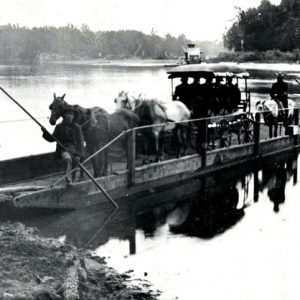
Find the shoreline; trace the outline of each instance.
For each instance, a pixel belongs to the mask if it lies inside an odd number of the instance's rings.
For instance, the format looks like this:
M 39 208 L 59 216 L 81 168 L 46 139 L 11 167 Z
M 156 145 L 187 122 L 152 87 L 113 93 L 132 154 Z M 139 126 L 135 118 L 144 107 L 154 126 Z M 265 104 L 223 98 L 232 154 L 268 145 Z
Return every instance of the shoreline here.
M 103 257 L 93 256 L 87 251 L 79 249 L 71 245 L 63 243 L 56 239 L 40 237 L 36 229 L 27 227 L 20 223 L 7 222 L 0 225 L 0 249 L 1 253 L 0 276 L 0 299 L 18 299 L 35 300 L 42 299 L 46 300 L 55 299 L 78 299 L 82 300 L 105 299 L 136 299 L 155 300 L 159 295 L 160 291 L 153 291 L 150 284 L 143 280 L 138 283 L 130 278 L 131 269 L 122 274 L 120 274 L 108 266 Z

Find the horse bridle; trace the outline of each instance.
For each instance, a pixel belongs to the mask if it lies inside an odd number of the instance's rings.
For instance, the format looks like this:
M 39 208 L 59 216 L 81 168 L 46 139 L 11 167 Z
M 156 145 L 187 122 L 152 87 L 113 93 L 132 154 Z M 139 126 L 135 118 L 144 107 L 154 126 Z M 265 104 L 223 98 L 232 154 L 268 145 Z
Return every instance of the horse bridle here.
M 132 110 L 132 105 L 130 103 L 127 92 L 125 95 L 126 95 L 124 102 L 123 100 L 124 104 L 124 108 L 126 108 L 130 110 Z

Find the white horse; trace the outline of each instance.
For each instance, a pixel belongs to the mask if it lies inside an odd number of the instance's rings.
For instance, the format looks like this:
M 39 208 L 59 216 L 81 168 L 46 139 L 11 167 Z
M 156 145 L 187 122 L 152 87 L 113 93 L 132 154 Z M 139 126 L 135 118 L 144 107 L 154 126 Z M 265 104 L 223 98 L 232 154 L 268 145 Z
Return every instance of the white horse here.
M 174 101 L 162 103 L 156 99 L 146 99 L 140 95 L 135 97 L 126 92 L 121 91 L 115 100 L 116 106 L 118 108 L 126 108 L 135 112 L 140 117 L 141 125 L 158 125 L 150 127 L 145 134 L 155 139 L 154 142 L 156 157 L 157 162 L 163 151 L 161 147 L 159 147 L 159 138 L 161 133 L 174 130 L 177 144 L 177 156 L 180 157 L 180 149 L 183 144 L 185 155 L 187 144 L 186 139 L 187 141 L 187 123 L 179 124 L 175 124 L 178 122 L 189 120 L 191 116 L 189 109 L 181 101 Z
M 288 102 L 287 115 L 285 110 L 282 105 L 279 106 L 277 102 L 272 99 L 268 99 L 263 101 L 258 101 L 256 104 L 256 110 L 261 113 L 263 114 L 265 124 L 269 127 L 269 136 L 272 137 L 274 132 L 274 138 L 275 137 L 277 137 L 278 123 L 279 122 L 283 122 L 284 126 L 286 126 L 292 122 L 294 114 L 295 102 L 289 99 L 288 98 Z M 272 129 L 274 126 L 274 131 Z M 286 121 L 285 118 L 285 114 L 286 116 Z

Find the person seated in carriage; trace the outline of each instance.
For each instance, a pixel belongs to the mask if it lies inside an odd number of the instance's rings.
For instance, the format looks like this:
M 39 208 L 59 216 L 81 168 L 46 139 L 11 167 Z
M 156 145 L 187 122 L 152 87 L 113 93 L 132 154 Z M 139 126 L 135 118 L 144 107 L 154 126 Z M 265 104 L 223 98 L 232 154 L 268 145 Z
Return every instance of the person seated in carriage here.
M 214 92 L 215 96 L 218 100 L 219 104 L 219 113 L 225 110 L 225 98 L 226 88 L 225 84 L 221 83 L 223 82 L 223 77 L 219 75 L 216 75 L 215 80 L 215 81 L 213 84 Z
M 181 77 L 181 85 L 180 83 L 177 87 L 176 85 L 175 91 L 173 96 L 173 100 L 178 100 L 185 104 L 188 108 L 190 111 L 191 109 L 191 98 L 190 93 L 191 95 L 191 88 L 189 83 L 188 85 L 188 77 L 184 76 L 185 77 Z
M 225 88 L 224 90 L 227 103 L 227 105 L 226 109 L 228 112 L 229 113 L 236 111 L 241 100 L 241 92 L 238 86 L 237 85 L 232 83 L 233 79 L 233 74 L 227 74 L 226 77 L 226 81 Z
M 284 118 L 286 121 L 288 110 L 287 112 L 288 104 L 288 85 L 284 80 L 284 74 L 282 73 L 278 73 L 277 76 L 277 80 L 274 84 L 273 82 L 270 92 L 271 99 L 275 100 L 277 103 L 279 108 L 281 109 L 285 109 L 284 114 L 285 118 Z
M 218 95 L 216 86 L 216 82 L 213 83 L 214 75 L 210 73 L 206 75 L 205 79 L 205 83 L 201 85 L 201 95 L 205 100 L 207 103 L 210 114 L 218 115 L 220 113 L 221 105 L 220 97 Z M 222 86 L 223 85 L 218 82 L 217 84 L 219 85 L 218 88 Z
M 201 94 L 206 98 L 210 98 L 213 93 L 214 88 L 213 83 L 213 75 L 208 74 L 205 78 L 205 83 L 201 84 Z

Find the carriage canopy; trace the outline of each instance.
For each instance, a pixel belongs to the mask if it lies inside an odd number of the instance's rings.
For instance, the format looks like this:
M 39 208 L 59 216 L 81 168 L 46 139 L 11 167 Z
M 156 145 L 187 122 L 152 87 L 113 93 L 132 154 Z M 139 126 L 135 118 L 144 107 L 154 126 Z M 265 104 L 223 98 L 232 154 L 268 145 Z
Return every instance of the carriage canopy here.
M 205 78 L 203 79 L 220 77 L 223 78 L 228 77 L 235 78 L 236 82 L 235 87 L 239 88 L 240 98 L 237 108 L 245 112 L 250 110 L 250 92 L 247 85 L 247 80 L 249 77 L 249 73 L 242 67 L 235 63 L 202 63 L 200 64 L 195 64 L 183 65 L 172 68 L 167 71 L 168 77 L 171 81 L 172 100 L 175 100 L 176 98 L 174 91 L 173 84 L 173 79 L 184 78 Z M 242 79 L 243 83 L 241 86 L 239 83 L 240 79 Z
M 227 63 L 200 63 L 202 64 L 184 65 L 175 67 L 167 71 L 170 79 L 184 77 L 182 76 L 189 77 L 194 77 L 196 76 L 205 78 L 208 77 L 214 77 L 219 76 L 223 77 L 230 76 L 240 78 L 249 78 L 249 73 L 244 69 L 237 64 Z

